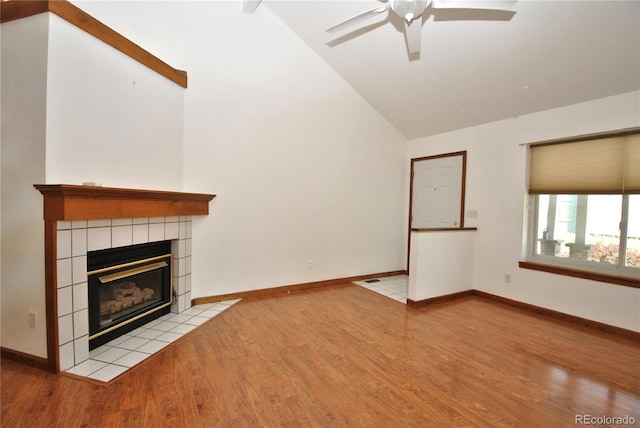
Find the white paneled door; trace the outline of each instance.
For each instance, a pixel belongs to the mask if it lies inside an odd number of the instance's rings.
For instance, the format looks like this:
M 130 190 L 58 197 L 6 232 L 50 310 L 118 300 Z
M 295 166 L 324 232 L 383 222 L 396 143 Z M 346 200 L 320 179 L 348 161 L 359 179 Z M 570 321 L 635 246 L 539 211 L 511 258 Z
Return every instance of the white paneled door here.
M 461 226 L 461 206 L 463 166 L 463 155 L 430 158 L 413 162 L 412 190 L 413 194 L 411 227 L 415 229 L 430 228 L 456 228 Z

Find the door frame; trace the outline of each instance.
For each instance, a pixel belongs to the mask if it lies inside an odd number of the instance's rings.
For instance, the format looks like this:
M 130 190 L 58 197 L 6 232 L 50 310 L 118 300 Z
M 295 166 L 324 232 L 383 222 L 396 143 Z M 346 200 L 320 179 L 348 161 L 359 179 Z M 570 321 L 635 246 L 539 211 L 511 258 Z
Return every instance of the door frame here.
M 422 157 L 411 159 L 410 174 L 409 180 L 410 184 L 409 202 L 407 242 L 407 273 L 410 269 L 411 233 L 413 231 L 429 231 L 452 230 L 464 229 L 465 207 L 466 173 L 467 155 L 467 150 Z M 412 228 L 413 200 L 414 163 L 422 161 L 455 156 L 462 156 L 461 181 L 461 189 L 460 218 L 459 227 L 453 228 L 440 228 L 418 229 Z

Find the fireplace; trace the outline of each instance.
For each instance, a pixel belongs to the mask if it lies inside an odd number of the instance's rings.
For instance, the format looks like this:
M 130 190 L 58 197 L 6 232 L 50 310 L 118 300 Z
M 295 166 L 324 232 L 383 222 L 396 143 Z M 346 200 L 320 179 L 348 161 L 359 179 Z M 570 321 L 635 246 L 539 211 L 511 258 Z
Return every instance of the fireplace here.
M 171 251 L 170 274 L 173 288 L 166 296 L 173 301 L 168 312 L 179 314 L 191 307 L 191 268 L 192 216 L 209 215 L 208 204 L 216 195 L 191 193 L 60 184 L 34 185 L 44 196 L 45 244 L 45 264 L 47 335 L 47 368 L 54 373 L 67 370 L 88 360 L 90 333 L 88 309 L 88 271 L 98 270 L 94 267 L 88 268 L 88 254 L 97 251 L 157 242 L 169 241 Z M 137 319 L 127 323 L 128 328 L 134 328 Z M 156 316 L 156 312 L 168 310 L 164 308 L 151 312 Z M 142 290 L 150 287 L 142 283 Z
M 89 350 L 93 349 L 169 312 L 173 299 L 171 280 L 171 241 L 163 241 L 87 252 L 89 336 Z

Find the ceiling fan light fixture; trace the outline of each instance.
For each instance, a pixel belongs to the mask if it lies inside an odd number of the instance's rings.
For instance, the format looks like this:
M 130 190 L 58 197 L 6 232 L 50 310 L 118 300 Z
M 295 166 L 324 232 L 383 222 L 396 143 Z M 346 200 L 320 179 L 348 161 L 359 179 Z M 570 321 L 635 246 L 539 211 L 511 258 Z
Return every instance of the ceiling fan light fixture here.
M 415 19 L 421 16 L 428 4 L 428 0 L 390 0 L 390 6 L 393 11 L 400 17 L 408 23 L 411 23 Z

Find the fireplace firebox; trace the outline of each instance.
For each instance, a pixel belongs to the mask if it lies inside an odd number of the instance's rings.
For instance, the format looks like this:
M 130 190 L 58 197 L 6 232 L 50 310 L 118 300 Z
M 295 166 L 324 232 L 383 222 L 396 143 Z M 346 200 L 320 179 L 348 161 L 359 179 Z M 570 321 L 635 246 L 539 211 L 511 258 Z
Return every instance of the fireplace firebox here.
M 169 312 L 173 300 L 171 281 L 171 240 L 123 247 L 87 252 L 89 312 L 89 350 L 93 349 L 143 325 Z

